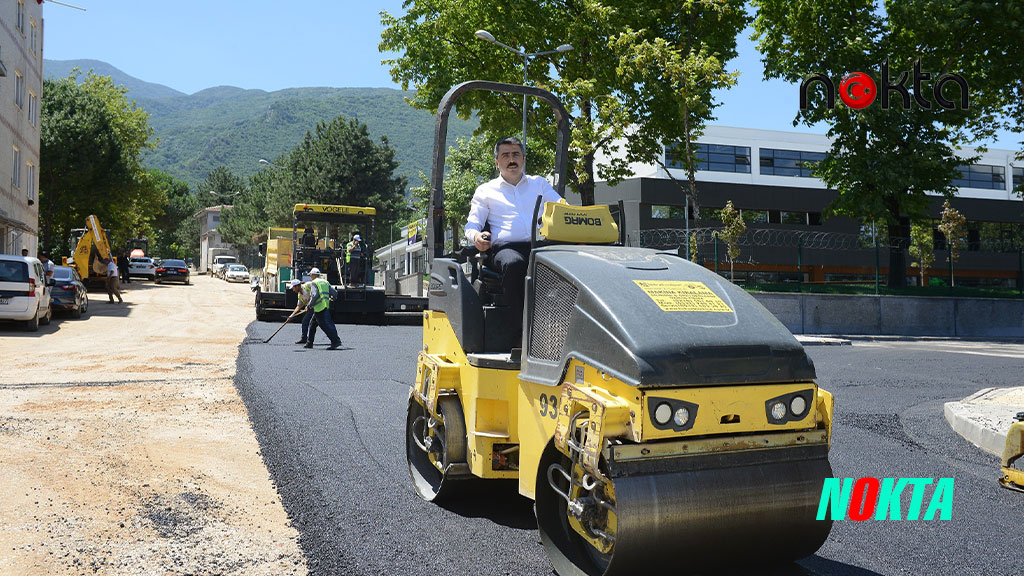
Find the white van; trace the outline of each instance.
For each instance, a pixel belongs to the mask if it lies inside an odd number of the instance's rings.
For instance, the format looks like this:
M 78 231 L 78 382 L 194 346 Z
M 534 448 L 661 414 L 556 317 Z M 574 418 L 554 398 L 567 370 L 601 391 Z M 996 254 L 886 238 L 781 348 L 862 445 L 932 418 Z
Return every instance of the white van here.
M 22 322 L 27 330 L 36 331 L 40 323 L 48 325 L 52 317 L 52 311 L 50 305 L 50 292 L 54 282 L 52 278 L 47 281 L 42 264 L 37 258 L 8 255 L 0 255 L 0 320 L 10 320 Z
M 229 264 L 239 263 L 236 257 L 227 255 L 219 255 L 213 258 L 213 264 L 211 270 L 214 277 L 223 277 L 224 268 Z

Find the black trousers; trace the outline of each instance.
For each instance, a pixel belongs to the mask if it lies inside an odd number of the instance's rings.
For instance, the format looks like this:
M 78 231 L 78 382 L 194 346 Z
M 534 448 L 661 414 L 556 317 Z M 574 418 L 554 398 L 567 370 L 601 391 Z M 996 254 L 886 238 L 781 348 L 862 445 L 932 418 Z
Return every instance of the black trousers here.
M 529 260 L 530 242 L 513 242 L 504 244 L 496 244 L 490 249 L 490 254 L 485 263 L 490 268 L 503 274 L 502 287 L 505 302 L 516 321 L 513 326 L 517 334 L 521 335 L 525 292 L 525 281 Z

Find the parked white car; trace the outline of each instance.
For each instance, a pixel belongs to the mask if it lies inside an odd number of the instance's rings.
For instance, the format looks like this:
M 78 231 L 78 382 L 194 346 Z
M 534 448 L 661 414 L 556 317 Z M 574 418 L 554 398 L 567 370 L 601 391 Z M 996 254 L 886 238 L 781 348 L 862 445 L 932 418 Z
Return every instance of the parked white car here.
M 155 281 L 156 273 L 156 267 L 152 258 L 146 257 L 134 257 L 129 259 L 129 277 L 145 277 Z
M 241 264 L 228 264 L 223 275 L 225 279 L 230 282 L 250 282 L 250 275 L 247 267 Z
M 226 266 L 230 264 L 237 264 L 238 262 L 237 258 L 233 256 L 223 255 L 215 256 L 210 271 L 213 276 L 218 277 L 223 277 Z
M 26 330 L 33 331 L 38 329 L 39 324 L 49 324 L 52 317 L 52 311 L 50 305 L 50 293 L 54 280 L 46 278 L 42 263 L 37 258 L 9 255 L 0 255 L 0 319 L 22 322 Z

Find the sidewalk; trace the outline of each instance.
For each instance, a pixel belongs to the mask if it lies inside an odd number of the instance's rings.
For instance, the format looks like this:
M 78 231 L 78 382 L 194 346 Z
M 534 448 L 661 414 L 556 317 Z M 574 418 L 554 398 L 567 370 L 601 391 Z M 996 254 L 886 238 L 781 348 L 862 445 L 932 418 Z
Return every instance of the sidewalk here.
M 1017 413 L 1024 411 L 1024 386 L 1014 388 L 986 388 L 958 402 L 949 402 L 944 405 L 945 418 L 956 432 L 976 446 L 998 457 L 1002 456 L 1007 432 Z

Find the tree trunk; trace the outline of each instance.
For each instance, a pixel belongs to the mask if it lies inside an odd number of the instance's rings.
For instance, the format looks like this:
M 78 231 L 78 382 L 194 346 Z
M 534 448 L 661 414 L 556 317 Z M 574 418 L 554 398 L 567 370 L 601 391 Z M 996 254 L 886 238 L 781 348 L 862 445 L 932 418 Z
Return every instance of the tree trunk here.
M 596 201 L 595 194 L 594 169 L 594 153 L 592 152 L 585 155 L 581 160 L 583 164 L 584 170 L 587 175 L 587 179 L 579 184 L 579 192 L 581 196 L 581 204 L 585 206 L 594 205 Z
M 891 288 L 901 288 L 907 286 L 906 277 L 906 247 L 910 233 L 910 225 L 909 218 L 899 217 L 897 227 L 890 224 L 888 234 L 889 246 L 889 270 L 887 286 Z

